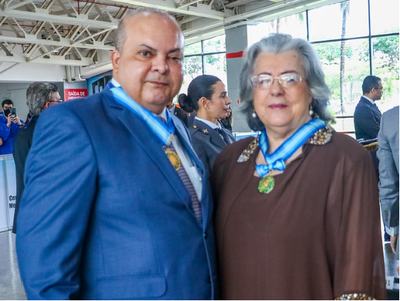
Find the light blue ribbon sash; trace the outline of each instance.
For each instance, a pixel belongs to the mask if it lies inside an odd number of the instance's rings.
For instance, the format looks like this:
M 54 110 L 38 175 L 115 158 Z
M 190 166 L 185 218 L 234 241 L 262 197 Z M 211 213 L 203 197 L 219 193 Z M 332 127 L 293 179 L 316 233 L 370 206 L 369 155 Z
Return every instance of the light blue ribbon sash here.
M 154 133 L 164 145 L 169 145 L 171 142 L 172 136 L 175 132 L 175 128 L 171 117 L 169 114 L 168 110 L 166 110 L 166 125 L 159 119 L 150 111 L 140 105 L 136 102 L 120 87 L 114 87 L 110 89 L 114 96 L 115 100 L 129 109 L 133 112 L 147 124 Z
M 268 154 L 268 139 L 267 134 L 265 129 L 260 135 L 259 142 L 260 148 L 262 152 L 267 163 L 266 165 L 256 165 L 256 169 L 260 177 L 264 177 L 271 170 L 276 170 L 283 171 L 286 167 L 284 162 L 294 154 L 296 150 L 304 144 L 307 140 L 310 137 L 321 128 L 325 127 L 324 121 L 317 119 L 312 119 L 300 128 L 271 154 Z

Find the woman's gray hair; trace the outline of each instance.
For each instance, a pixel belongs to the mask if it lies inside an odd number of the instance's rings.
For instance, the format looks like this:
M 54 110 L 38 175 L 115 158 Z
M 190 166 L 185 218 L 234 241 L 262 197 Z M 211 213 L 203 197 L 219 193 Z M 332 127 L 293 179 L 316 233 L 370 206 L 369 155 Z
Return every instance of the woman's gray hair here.
M 44 109 L 45 104 L 52 100 L 53 92 L 58 92 L 58 88 L 55 84 L 47 82 L 36 82 L 31 84 L 28 88 L 26 93 L 27 103 L 28 108 L 31 115 L 39 115 Z
M 169 19 L 174 23 L 175 23 L 178 28 L 180 28 L 179 24 L 178 23 L 174 17 L 167 12 L 163 10 L 155 8 L 141 7 L 133 11 L 131 11 L 121 19 L 116 30 L 115 41 L 115 47 L 117 51 L 121 54 L 122 54 L 123 49 L 127 36 L 126 37 L 125 23 L 124 21 L 137 15 L 144 14 L 156 14 L 161 16 L 162 17 Z M 182 33 L 182 37 L 183 39 L 183 35 Z
M 305 73 L 306 82 L 311 91 L 312 99 L 312 107 L 314 112 L 318 115 L 320 119 L 324 121 L 328 124 L 334 122 L 334 118 L 327 110 L 329 103 L 330 91 L 325 81 L 321 65 L 317 55 L 310 43 L 305 40 L 297 38 L 292 38 L 290 35 L 277 33 L 262 39 L 258 42 L 252 45 L 247 52 L 247 56 L 240 75 L 240 98 L 243 105 L 241 112 L 245 114 L 249 127 L 256 132 L 264 129 L 264 125 L 258 117 L 254 118 L 252 116 L 254 108 L 253 102 L 254 98 L 254 94 L 251 79 L 254 75 L 254 65 L 258 56 L 263 53 L 272 53 L 277 54 L 295 50 L 300 56 L 300 61 Z

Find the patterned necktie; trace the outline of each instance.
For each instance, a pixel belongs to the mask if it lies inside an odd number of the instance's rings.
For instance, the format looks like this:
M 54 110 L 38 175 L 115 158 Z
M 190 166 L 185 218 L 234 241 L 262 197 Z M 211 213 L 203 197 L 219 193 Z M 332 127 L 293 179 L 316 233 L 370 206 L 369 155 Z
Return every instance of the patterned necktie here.
M 194 211 L 196 217 L 199 222 L 203 221 L 202 220 L 202 217 L 201 208 L 196 192 L 190 179 L 187 173 L 182 164 L 181 165 L 181 166 L 177 172 L 182 182 L 190 195 L 191 199 L 192 207 Z M 177 153 L 175 148 L 173 144 L 171 143 L 170 145 L 170 149 L 176 153 Z M 160 116 L 156 116 L 164 123 L 166 123 L 166 120 L 162 117 Z
M 223 139 L 226 144 L 227 145 L 231 144 L 229 139 L 228 136 L 224 130 L 220 128 L 216 128 L 216 131 L 221 135 Z

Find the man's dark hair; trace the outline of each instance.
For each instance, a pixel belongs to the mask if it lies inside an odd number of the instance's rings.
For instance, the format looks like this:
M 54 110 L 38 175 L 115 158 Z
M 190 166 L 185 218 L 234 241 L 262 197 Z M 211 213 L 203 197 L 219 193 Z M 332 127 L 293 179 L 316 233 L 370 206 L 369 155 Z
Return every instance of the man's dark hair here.
M 46 103 L 52 100 L 52 96 L 53 92 L 58 92 L 58 87 L 54 83 L 46 82 L 33 82 L 28 88 L 26 93 L 27 103 L 30 115 L 39 115 L 43 110 Z
M 364 80 L 362 86 L 362 90 L 363 94 L 368 94 L 373 88 L 378 89 L 379 87 L 379 81 L 381 81 L 381 79 L 379 77 L 371 75 L 372 76 L 367 76 Z
M 12 105 L 14 105 L 13 101 L 9 99 L 5 99 L 4 101 L 3 99 L 2 106 L 3 108 L 5 104 Z

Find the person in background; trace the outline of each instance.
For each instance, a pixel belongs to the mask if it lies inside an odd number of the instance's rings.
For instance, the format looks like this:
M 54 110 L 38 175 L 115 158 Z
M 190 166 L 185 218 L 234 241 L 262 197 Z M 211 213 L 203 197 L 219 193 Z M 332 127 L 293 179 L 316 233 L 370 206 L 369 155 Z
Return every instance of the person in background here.
M 183 93 L 179 95 L 178 101 L 182 109 L 189 113 L 197 111 L 192 123 L 189 127 L 189 131 L 191 135 L 193 147 L 204 165 L 209 176 L 216 157 L 225 147 L 235 141 L 233 135 L 221 125 L 219 119 L 227 117 L 231 111 L 229 107 L 231 101 L 227 94 L 226 87 L 218 77 L 210 75 L 201 75 L 193 79 L 189 86 L 187 95 Z
M 324 75 L 316 53 L 309 42 L 283 34 L 273 34 L 252 45 L 248 51 L 240 77 L 240 97 L 249 126 L 253 131 L 261 131 L 259 138 L 248 137 L 229 146 L 218 155 L 212 171 L 211 180 L 216 211 L 215 221 L 221 297 L 225 299 L 306 299 L 365 299 L 370 298 L 385 299 L 386 293 L 380 222 L 378 190 L 369 153 L 351 137 L 332 131 L 330 125 L 334 118 L 327 111 L 330 92 L 324 80 Z
M 384 113 L 382 117 L 380 128 L 378 135 L 378 143 L 379 147 L 377 152 L 377 156 L 379 160 L 379 172 L 380 176 L 379 187 L 379 191 L 382 213 L 383 221 L 387 232 L 390 236 L 390 240 L 392 249 L 398 264 L 399 258 L 399 244 L 398 240 L 399 224 L 399 106 L 397 106 L 392 109 Z
M 354 122 L 356 138 L 358 140 L 362 139 L 367 140 L 373 139 L 377 138 L 380 126 L 381 116 L 382 115 L 375 102 L 381 99 L 383 91 L 382 83 L 380 78 L 376 76 L 367 76 L 364 80 L 362 85 L 362 89 L 363 95 L 360 100 L 356 107 L 354 114 Z
M 25 168 L 25 189 L 20 203 L 16 241 L 16 247 L 21 277 L 28 299 L 199 299 L 217 299 L 215 246 L 212 219 L 211 193 L 203 166 L 192 148 L 188 131 L 184 124 L 165 108 L 179 91 L 183 80 L 182 74 L 184 39 L 176 19 L 164 11 L 142 7 L 125 15 L 116 29 L 116 48 L 111 54 L 113 69 L 112 88 L 109 84 L 100 92 L 83 99 L 72 100 L 46 109 L 38 120 Z
M 187 128 L 188 125 L 188 114 L 182 109 L 174 104 L 172 100 L 167 106 L 167 109 L 174 115 L 178 118 L 184 123 Z
M 0 146 L 0 155 L 11 154 L 13 153 L 13 147 L 15 138 L 19 131 L 20 127 L 24 125 L 24 122 L 20 120 L 17 114 L 10 111 L 15 108 L 14 107 L 13 101 L 9 99 L 5 99 L 2 103 L 3 114 L 0 114 L 0 137 L 3 142 Z
M 42 111 L 48 107 L 62 102 L 57 86 L 55 84 L 47 82 L 36 82 L 29 85 L 26 95 L 29 112 L 28 118 L 25 126 L 21 128 L 14 142 L 13 154 L 16 172 L 16 183 L 17 187 L 16 200 L 16 205 L 14 213 L 13 226 L 12 232 L 16 234 L 17 224 L 17 218 L 20 200 L 24 189 L 24 175 L 25 163 L 27 156 L 32 144 L 33 135 L 37 120 Z
M 220 121 L 223 127 L 230 131 L 232 133 L 233 118 L 232 111 L 231 109 L 229 116 L 221 119 Z
M 380 78 L 376 76 L 367 76 L 364 80 L 362 86 L 363 95 L 356 107 L 354 114 L 354 122 L 356 139 L 360 141 L 367 140 L 376 139 L 380 128 L 381 116 L 382 115 L 375 102 L 381 99 L 383 91 L 382 83 Z M 374 164 L 377 181 L 379 181 L 379 170 L 376 150 L 372 150 L 370 153 Z

